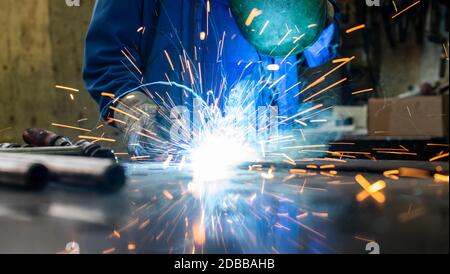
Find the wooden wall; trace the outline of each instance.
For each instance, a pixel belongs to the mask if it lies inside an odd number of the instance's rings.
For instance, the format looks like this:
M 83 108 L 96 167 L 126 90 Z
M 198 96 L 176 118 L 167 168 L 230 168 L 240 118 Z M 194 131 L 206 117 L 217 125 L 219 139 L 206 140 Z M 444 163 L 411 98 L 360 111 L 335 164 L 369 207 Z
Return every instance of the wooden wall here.
M 68 7 L 63 0 L 0 0 L 0 7 L 0 142 L 21 142 L 21 132 L 28 127 L 40 127 L 53 129 L 70 137 L 77 137 L 78 131 L 58 129 L 50 126 L 51 122 L 75 125 L 88 128 L 95 126 L 99 119 L 98 107 L 85 90 L 81 75 L 83 60 L 83 49 L 85 33 L 89 23 L 95 0 L 87 0 L 81 1 L 81 7 Z M 70 97 L 68 93 L 54 88 L 58 84 L 80 89 L 80 93 L 74 93 L 74 101 Z M 115 130 L 107 129 L 105 134 L 113 138 L 117 137 Z M 86 122 L 78 123 L 77 120 L 88 118 Z

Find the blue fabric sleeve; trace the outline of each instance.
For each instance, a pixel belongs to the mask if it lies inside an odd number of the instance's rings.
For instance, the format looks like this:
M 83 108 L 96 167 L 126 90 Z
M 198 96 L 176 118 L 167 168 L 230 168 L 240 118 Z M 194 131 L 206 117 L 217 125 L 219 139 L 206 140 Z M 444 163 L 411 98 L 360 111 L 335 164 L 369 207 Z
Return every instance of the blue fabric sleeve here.
M 335 12 L 335 16 L 333 21 L 322 33 L 318 40 L 304 51 L 304 56 L 306 60 L 307 64 L 310 68 L 314 68 L 322 65 L 336 58 L 338 54 L 338 49 L 340 41 L 340 11 L 334 0 L 329 2 L 334 6 Z
M 140 54 L 141 34 L 136 30 L 142 26 L 142 10 L 143 0 L 97 0 L 94 10 L 90 26 L 86 37 L 83 76 L 87 90 L 99 105 L 102 111 L 110 102 L 111 98 L 101 96 L 102 91 L 115 94 L 119 96 L 123 93 L 140 85 L 139 80 L 141 76 L 138 71 L 124 55 L 121 51 L 125 51 L 138 68 L 142 70 Z M 110 113 L 102 113 L 105 119 Z

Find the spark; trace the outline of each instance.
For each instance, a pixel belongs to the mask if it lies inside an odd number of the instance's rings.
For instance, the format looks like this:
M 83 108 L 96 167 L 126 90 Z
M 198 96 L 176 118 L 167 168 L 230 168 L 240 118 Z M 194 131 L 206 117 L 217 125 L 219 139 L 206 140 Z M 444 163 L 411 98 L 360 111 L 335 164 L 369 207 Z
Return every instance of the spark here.
M 375 240 L 366 238 L 367 237 L 355 236 L 354 237 L 355 239 L 367 242 L 375 242 Z
M 326 123 L 329 121 L 325 119 L 318 119 L 316 120 L 310 120 L 311 123 Z
M 282 124 L 286 122 L 296 118 L 305 114 L 313 111 L 322 107 L 323 107 L 323 104 L 320 104 L 316 105 L 295 115 L 284 120 L 279 123 Z
M 355 179 L 358 183 L 364 190 L 357 195 L 356 198 L 358 202 L 361 202 L 365 200 L 369 197 L 371 196 L 374 200 L 381 204 L 385 203 L 386 199 L 384 195 L 378 191 L 385 189 L 383 188 L 386 188 L 386 184 L 385 182 L 380 180 L 373 184 L 370 184 L 370 183 L 365 177 L 361 175 L 356 175 Z
M 167 169 L 172 161 L 173 157 L 173 155 L 169 155 L 165 162 L 163 164 L 164 169 Z
M 449 153 L 444 153 L 446 154 L 439 155 L 434 157 L 429 160 L 431 162 L 433 162 L 441 159 L 446 158 L 449 156 Z
M 111 138 L 96 137 L 90 136 L 85 136 L 81 135 L 77 137 L 80 139 L 83 139 L 96 141 L 96 142 L 100 141 L 107 142 L 114 142 L 112 143 L 116 142 L 116 140 Z
M 55 88 L 66 91 L 73 92 L 77 92 L 75 93 L 79 92 L 79 89 L 72 88 L 60 85 L 56 85 Z
M 332 60 L 332 62 L 333 64 L 342 63 L 348 62 L 350 58 L 340 58 Z
M 356 26 L 352 28 L 346 30 L 347 35 L 348 34 L 356 31 L 359 30 L 366 28 L 366 25 L 365 24 L 361 24 L 361 25 Z
M 396 12 L 398 12 L 398 10 L 397 6 L 395 2 L 395 0 L 392 0 L 392 3 Z
M 206 34 L 203 30 L 201 33 L 200 31 L 200 40 L 203 41 L 206 39 Z
M 116 248 L 108 248 L 110 249 L 106 249 L 102 251 L 103 252 L 101 253 L 106 255 L 107 254 L 111 254 L 115 252 L 116 250 Z
M 304 89 L 298 93 L 295 97 L 297 97 L 305 92 L 310 89 L 318 85 L 324 81 L 325 81 L 327 77 L 335 72 L 355 59 L 355 56 L 354 56 L 350 58 L 345 59 L 347 60 L 343 62 L 322 76 L 320 77 Z
M 168 200 L 173 200 L 174 198 L 173 196 L 169 191 L 165 190 L 164 189 L 163 194 Z
M 432 146 L 445 147 L 449 147 L 449 144 L 436 144 L 430 143 L 426 145 L 428 146 Z
M 172 61 L 168 52 L 166 51 L 168 50 L 164 50 L 164 52 L 169 63 L 171 67 L 172 71 L 175 71 L 175 69 Z
M 205 228 L 204 224 L 200 223 L 198 223 L 193 225 L 193 235 L 194 241 L 196 245 L 204 245 L 206 241 L 206 235 Z
M 147 155 L 142 155 L 144 156 L 135 156 L 131 157 L 131 160 L 136 161 L 141 160 L 150 159 L 151 157 Z
M 270 22 L 268 19 L 263 26 L 259 34 L 260 35 L 262 35 L 265 31 Z
M 352 95 L 356 95 L 360 94 L 374 91 L 374 89 L 372 88 L 368 89 L 366 89 L 358 91 L 352 92 Z
M 312 95 L 303 101 L 305 103 L 311 100 L 321 94 L 343 83 L 347 81 L 348 79 L 349 78 L 344 78 L 340 80 L 327 87 L 316 93 Z
M 260 10 L 256 8 L 253 8 L 248 17 L 245 23 L 245 24 L 248 28 L 253 22 L 255 18 L 261 15 L 262 15 L 263 12 Z
M 139 74 L 139 75 L 143 75 L 142 71 L 139 68 L 136 64 L 132 59 L 133 58 L 131 54 L 130 53 L 130 57 L 124 50 L 121 50 L 121 52 L 125 57 L 131 64 L 134 68 Z
M 138 118 L 137 117 L 130 114 L 122 110 L 115 107 L 110 106 L 109 108 L 114 111 L 118 113 L 120 113 L 133 119 L 137 121 L 140 119 Z
M 312 212 L 312 216 L 321 218 L 325 218 L 325 219 L 329 217 L 329 213 L 325 212 Z
M 289 36 L 292 32 L 292 30 L 288 30 L 287 32 L 278 43 L 278 46 L 280 46 Z
M 407 7 L 399 12 L 397 12 L 393 17 L 392 15 L 392 19 L 394 19 L 400 15 L 404 13 L 415 6 L 419 4 L 421 2 L 420 0 L 416 2 Z
M 435 174 L 434 177 L 435 181 L 439 183 L 449 183 L 449 175 L 437 174 Z
M 416 153 L 408 152 L 404 152 L 388 151 L 377 151 L 377 153 L 382 154 L 388 154 L 401 155 L 418 156 L 418 154 Z
M 264 180 L 271 180 L 275 178 L 275 175 L 273 173 L 273 169 L 269 169 L 267 173 L 262 173 L 261 176 Z
M 144 34 L 145 30 L 145 27 L 141 26 L 143 27 L 139 27 L 137 30 L 138 33 L 140 33 Z
M 293 42 L 294 44 L 301 40 L 302 39 L 307 35 L 305 34 L 303 34 L 297 37 L 294 37 L 294 41 Z
M 388 170 L 383 173 L 384 176 L 391 179 L 398 180 L 400 179 L 398 175 L 400 174 L 400 170 Z
M 116 237 L 117 238 L 121 238 L 121 234 L 116 230 L 114 230 L 112 234 L 112 236 Z
M 69 129 L 71 129 L 87 132 L 92 132 L 92 130 L 87 129 L 73 126 L 61 124 L 53 123 L 50 125 L 57 127 Z
M 443 47 L 443 48 L 445 56 L 444 56 L 447 61 L 449 59 L 448 48 L 448 43 L 447 46 L 444 42 Z

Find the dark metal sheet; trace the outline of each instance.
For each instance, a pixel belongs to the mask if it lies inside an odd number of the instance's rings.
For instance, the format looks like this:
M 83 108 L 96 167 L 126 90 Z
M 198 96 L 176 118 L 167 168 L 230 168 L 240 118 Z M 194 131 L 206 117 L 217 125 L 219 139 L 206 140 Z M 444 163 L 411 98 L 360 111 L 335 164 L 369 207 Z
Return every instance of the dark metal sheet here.
M 299 175 L 295 176 L 283 169 L 275 170 L 273 179 L 264 171 L 237 170 L 229 180 L 207 184 L 208 191 L 203 199 L 196 198 L 195 191 L 191 191 L 193 179 L 189 171 L 181 171 L 176 167 L 164 168 L 162 164 L 128 165 L 129 181 L 128 187 L 118 194 L 105 195 L 54 187 L 42 193 L 37 193 L 0 189 L 0 253 L 55 253 L 63 251 L 68 242 L 75 241 L 80 245 L 81 253 L 274 253 L 366 253 L 367 242 L 375 241 L 380 245 L 381 253 L 425 253 L 448 252 L 449 204 L 448 183 L 437 184 L 432 178 L 402 178 L 398 180 L 385 179 L 381 174 L 364 174 L 371 183 L 384 179 L 388 187 L 382 192 L 386 197 L 386 203 L 380 204 L 370 197 L 361 203 L 355 200 L 356 195 L 363 190 L 355 180 L 356 172 L 340 172 L 334 177 L 318 174 Z M 194 244 L 193 237 L 200 243 L 203 241 L 202 229 L 193 229 L 194 225 L 201 224 L 202 215 L 205 229 L 205 244 Z

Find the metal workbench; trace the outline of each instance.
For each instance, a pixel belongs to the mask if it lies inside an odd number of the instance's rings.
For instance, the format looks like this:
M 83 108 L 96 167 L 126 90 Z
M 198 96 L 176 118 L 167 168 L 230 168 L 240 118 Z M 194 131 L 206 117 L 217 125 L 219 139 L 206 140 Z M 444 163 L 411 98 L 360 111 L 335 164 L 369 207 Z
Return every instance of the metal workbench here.
M 291 174 L 288 169 L 277 168 L 272 179 L 265 170 L 238 169 L 230 179 L 208 185 L 207 198 L 199 199 L 192 190 L 192 176 L 189 170 L 181 170 L 177 167 L 165 167 L 161 164 L 130 164 L 126 166 L 129 177 L 127 188 L 118 193 L 109 195 L 54 186 L 40 193 L 0 188 L 0 253 L 62 253 L 67 243 L 73 241 L 79 244 L 81 253 L 298 253 L 368 253 L 365 248 L 369 242 L 376 242 L 380 247 L 380 253 L 449 253 L 449 192 L 448 183 L 437 183 L 431 178 L 402 178 L 398 180 L 388 179 L 377 173 L 361 173 L 372 183 L 384 179 L 388 187 L 382 192 L 387 201 L 382 205 L 370 197 L 361 202 L 356 201 L 355 196 L 364 189 L 355 181 L 356 172 L 340 171 L 334 175 L 311 171 L 306 174 Z M 204 237 L 193 230 L 192 225 L 203 217 Z

